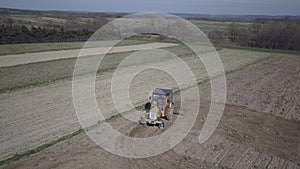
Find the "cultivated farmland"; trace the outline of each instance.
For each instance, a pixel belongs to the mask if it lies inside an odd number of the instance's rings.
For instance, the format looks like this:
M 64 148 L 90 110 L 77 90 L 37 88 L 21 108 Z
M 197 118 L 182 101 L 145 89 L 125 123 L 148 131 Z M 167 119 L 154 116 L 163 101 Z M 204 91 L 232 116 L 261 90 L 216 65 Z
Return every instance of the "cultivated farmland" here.
M 71 57 L 54 60 L 48 59 L 27 64 L 8 65 L 0 69 L 1 86 L 0 101 L 1 116 L 0 120 L 1 146 L 0 152 L 1 168 L 100 168 L 152 168 L 156 167 L 167 168 L 179 167 L 184 168 L 300 168 L 299 157 L 300 128 L 299 123 L 300 99 L 300 57 L 296 55 L 272 53 L 222 48 L 217 50 L 225 69 L 227 80 L 227 99 L 223 116 L 215 133 L 204 144 L 199 144 L 198 137 L 206 117 L 210 104 L 210 82 L 205 68 L 200 60 L 195 60 L 195 55 L 182 44 L 161 44 L 152 48 L 160 48 L 177 54 L 191 69 L 194 74 L 199 85 L 199 93 L 201 98 L 200 107 L 196 121 L 190 133 L 174 148 L 158 156 L 141 159 L 131 159 L 111 154 L 98 146 L 82 131 L 75 112 L 72 97 L 72 75 L 76 59 Z M 111 99 L 110 85 L 115 69 L 124 58 L 134 52 L 136 46 L 127 47 L 133 50 L 120 51 L 106 55 L 96 77 L 95 89 L 97 101 L 109 123 L 119 132 L 132 137 L 148 137 L 164 133 L 157 128 L 153 127 L 142 128 L 137 122 L 128 121 L 120 116 L 116 116 L 118 113 Z M 149 69 L 137 75 L 131 83 L 129 91 L 130 99 L 134 106 L 138 106 L 146 102 L 149 92 L 157 87 L 168 88 L 178 86 L 173 78 L 167 73 L 154 69 Z M 161 59 L 159 64 L 176 70 L 176 62 Z M 142 63 L 128 66 L 142 66 L 155 63 Z M 189 115 L 187 113 L 174 117 L 179 119 Z M 54 55 L 59 56 L 61 51 L 51 51 Z M 38 54 L 39 53 L 18 55 L 24 57 Z M 123 71 L 124 79 L 127 75 L 126 71 Z M 10 58 L 10 54 L 2 57 Z M 179 98 L 178 93 L 175 98 Z

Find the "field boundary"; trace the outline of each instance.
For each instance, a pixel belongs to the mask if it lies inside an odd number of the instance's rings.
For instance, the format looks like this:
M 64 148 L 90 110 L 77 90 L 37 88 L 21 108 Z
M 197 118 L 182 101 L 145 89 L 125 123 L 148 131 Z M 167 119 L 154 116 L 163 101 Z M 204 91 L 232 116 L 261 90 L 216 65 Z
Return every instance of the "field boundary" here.
M 223 45 L 215 45 L 213 46 L 217 49 L 218 48 L 223 49 L 223 48 L 227 49 L 240 50 L 247 51 L 260 52 L 276 54 L 284 54 L 295 55 L 300 56 L 300 51 L 281 50 L 273 49 L 260 48 L 246 47 L 233 46 Z

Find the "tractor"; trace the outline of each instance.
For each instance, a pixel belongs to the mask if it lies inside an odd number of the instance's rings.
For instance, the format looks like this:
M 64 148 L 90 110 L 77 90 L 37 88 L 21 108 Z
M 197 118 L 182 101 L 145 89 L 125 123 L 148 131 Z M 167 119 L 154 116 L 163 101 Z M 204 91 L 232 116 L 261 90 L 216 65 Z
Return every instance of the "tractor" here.
M 171 89 L 166 89 L 156 88 L 153 92 L 149 99 L 151 102 L 146 103 L 145 107 L 146 115 L 141 117 L 140 123 L 144 125 L 145 126 L 148 124 L 154 125 L 158 125 L 160 129 L 164 129 L 166 128 L 166 124 L 164 120 L 164 119 L 168 120 L 172 120 L 173 110 L 174 112 L 173 94 L 173 90 Z

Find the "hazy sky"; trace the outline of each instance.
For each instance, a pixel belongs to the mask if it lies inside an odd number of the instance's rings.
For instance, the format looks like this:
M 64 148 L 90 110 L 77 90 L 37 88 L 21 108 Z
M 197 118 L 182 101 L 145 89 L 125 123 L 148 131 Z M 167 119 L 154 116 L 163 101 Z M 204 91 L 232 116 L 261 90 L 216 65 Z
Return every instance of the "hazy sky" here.
M 257 14 L 274 15 L 300 15 L 300 0 L 0 0 L 0 6 L 3 7 L 18 8 L 27 9 L 50 10 L 82 11 L 112 12 L 153 12 L 176 13 L 187 13 L 210 14 L 248 14 L 253 15 Z

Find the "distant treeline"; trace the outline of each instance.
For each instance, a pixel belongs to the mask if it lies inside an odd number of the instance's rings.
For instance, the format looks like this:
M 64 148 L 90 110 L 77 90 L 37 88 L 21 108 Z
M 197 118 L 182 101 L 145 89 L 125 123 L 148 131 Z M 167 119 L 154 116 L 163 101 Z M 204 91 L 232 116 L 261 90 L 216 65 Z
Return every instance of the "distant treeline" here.
M 121 17 L 125 15 L 121 13 L 116 14 L 110 13 L 61 12 L 57 11 L 39 11 L 21 10 L 0 8 L 0 36 L 0 44 L 32 43 L 55 42 L 85 41 L 97 30 L 107 23 L 112 19 Z M 236 22 L 234 16 L 230 16 L 231 20 L 224 20 L 223 15 L 216 19 L 216 16 L 205 16 L 200 20 L 215 20 L 224 22 L 227 26 L 227 22 L 233 22 L 226 28 L 216 28 L 208 32 L 209 39 L 216 44 L 241 46 L 288 50 L 300 50 L 300 16 L 290 17 L 272 17 L 256 18 L 253 16 L 245 16 L 246 18 L 250 18 L 251 21 L 247 20 L 244 22 Z M 113 35 L 117 37 L 119 32 L 114 33 L 110 32 L 103 35 L 103 38 L 110 39 L 114 39 Z M 143 38 L 149 33 L 147 29 L 137 32 L 141 33 Z M 160 35 L 158 39 L 163 40 L 167 38 Z M 191 17 L 191 15 L 184 15 L 186 18 Z
M 104 25 L 108 22 L 107 18 L 112 16 L 118 17 L 123 16 L 120 14 L 116 15 L 100 13 L 82 13 L 70 12 L 48 11 L 36 11 L 26 10 L 10 9 L 0 8 L 0 44 L 23 43 L 50 42 L 58 42 L 81 41 L 86 41 L 93 33 Z
M 234 23 L 230 24 L 228 28 L 228 37 L 232 42 L 236 43 L 241 46 L 245 46 L 263 48 L 273 49 L 288 50 L 300 50 L 300 27 L 298 23 L 290 21 L 275 21 L 266 23 L 256 22 L 247 26 Z
M 62 42 L 81 41 L 85 41 L 95 32 L 90 30 L 85 29 L 77 30 L 76 29 L 72 30 L 67 30 L 63 27 L 59 28 L 33 27 L 35 26 L 29 27 L 27 27 L 23 25 L 6 25 L 2 24 L 4 25 L 0 25 L 0 44 L 4 44 L 25 43 L 33 43 L 54 42 Z

